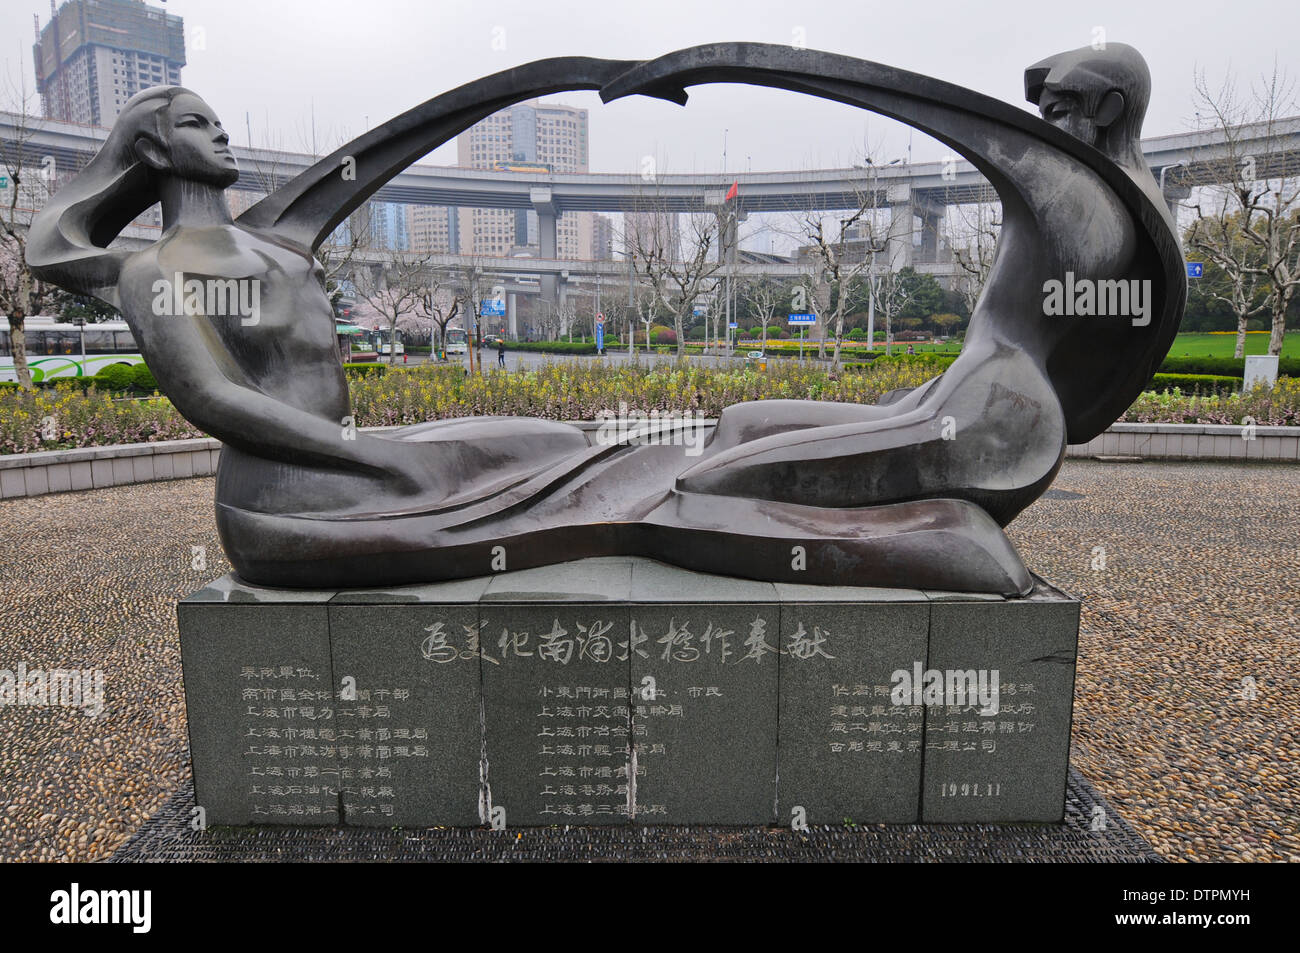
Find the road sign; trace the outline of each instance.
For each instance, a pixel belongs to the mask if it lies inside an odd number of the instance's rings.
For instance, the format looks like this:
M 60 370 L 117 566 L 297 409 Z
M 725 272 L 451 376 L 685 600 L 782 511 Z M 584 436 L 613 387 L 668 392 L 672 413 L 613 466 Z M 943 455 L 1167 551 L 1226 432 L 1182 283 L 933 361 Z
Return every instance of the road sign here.
M 600 352 L 604 350 L 604 326 L 603 315 L 598 316 L 596 327 L 596 343 L 597 351 Z
M 6 176 L 0 175 L 0 189 L 8 189 L 8 179 Z
M 810 325 L 816 323 L 816 315 L 812 313 L 789 313 L 788 323 L 792 325 Z
M 598 327 L 603 326 L 605 320 L 605 316 L 601 313 L 597 313 L 596 318 L 596 323 Z
M 505 302 L 501 299 L 486 299 L 481 302 L 480 315 L 487 317 L 505 317 Z
M 703 306 L 698 306 L 698 305 L 693 308 L 693 315 L 696 317 L 700 317 L 706 315 L 707 309 Z
M 1186 273 L 1189 278 L 1199 278 L 1203 277 L 1203 270 L 1204 266 L 1202 262 L 1189 262 L 1186 262 Z
M 728 324 L 728 328 L 733 330 L 738 329 L 739 326 L 737 322 L 731 322 Z

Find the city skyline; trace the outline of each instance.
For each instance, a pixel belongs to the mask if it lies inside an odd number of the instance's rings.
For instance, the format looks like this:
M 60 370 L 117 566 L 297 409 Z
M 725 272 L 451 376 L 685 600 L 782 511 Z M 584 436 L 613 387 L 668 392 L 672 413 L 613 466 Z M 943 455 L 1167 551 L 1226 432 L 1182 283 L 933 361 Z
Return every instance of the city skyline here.
M 1087 11 L 1046 16 L 1038 5 L 1017 1 L 981 11 L 957 3 L 933 3 L 921 8 L 866 8 L 835 5 L 793 13 L 781 3 L 724 3 L 702 8 L 669 2 L 656 8 L 656 17 L 627 17 L 605 7 L 571 20 L 546 16 L 545 9 L 506 1 L 488 9 L 454 1 L 432 10 L 418 3 L 376 0 L 359 15 L 354 5 L 328 0 L 313 5 L 313 17 L 300 17 L 292 4 L 247 7 L 252 17 L 230 17 L 231 2 L 172 0 L 165 10 L 185 20 L 187 62 L 182 81 L 210 102 L 240 144 L 261 145 L 272 128 L 293 148 L 298 138 L 344 141 L 421 101 L 485 73 L 550 55 L 651 56 L 701 42 L 728 39 L 784 43 L 842 52 L 957 81 L 1024 108 L 1021 70 L 1046 54 L 1106 39 L 1133 44 L 1146 54 L 1156 81 L 1144 135 L 1182 133 L 1196 124 L 1191 98 L 1195 70 L 1204 70 L 1212 88 L 1232 73 L 1243 86 L 1276 62 L 1296 76 L 1297 55 L 1279 39 L 1300 29 L 1300 11 L 1247 0 L 1223 17 L 1210 1 L 1179 4 L 1176 15 L 1115 1 L 1092 4 Z M 594 93 L 564 94 L 562 105 L 591 111 L 591 172 L 635 172 L 649 156 L 662 172 L 720 172 L 724 171 L 791 170 L 849 165 L 865 151 L 922 159 L 942 157 L 942 145 L 879 117 L 865 117 L 857 110 L 788 93 L 748 87 L 695 88 L 687 109 L 639 97 L 602 107 Z M 0 34 L 14 38 L 3 56 L 10 85 L 20 76 L 33 85 L 31 16 L 49 21 L 45 4 L 7 0 L 0 7 Z M 450 142 L 420 161 L 453 166 L 456 146 Z M 282 73 L 288 80 L 267 85 L 264 76 Z M 1214 31 L 1198 28 L 1213 15 Z

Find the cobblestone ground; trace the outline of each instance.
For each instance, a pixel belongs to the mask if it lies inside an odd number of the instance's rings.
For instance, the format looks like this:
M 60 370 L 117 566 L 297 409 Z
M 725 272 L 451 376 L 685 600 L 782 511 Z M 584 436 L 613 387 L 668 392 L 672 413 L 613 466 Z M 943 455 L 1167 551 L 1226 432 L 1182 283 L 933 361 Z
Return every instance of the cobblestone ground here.
M 1012 524 L 1010 534 L 1033 570 L 1084 601 L 1072 755 L 1075 764 L 1164 857 L 1173 860 L 1300 860 L 1300 553 L 1300 468 L 1206 464 L 1106 464 L 1070 461 L 1053 490 Z M 96 720 L 69 708 L 0 708 L 0 860 L 103 859 L 117 848 L 186 778 L 186 727 L 174 602 L 228 569 L 214 530 L 211 478 L 0 502 L 0 668 L 98 668 L 106 672 L 106 709 Z M 205 566 L 195 569 L 195 547 L 204 547 Z

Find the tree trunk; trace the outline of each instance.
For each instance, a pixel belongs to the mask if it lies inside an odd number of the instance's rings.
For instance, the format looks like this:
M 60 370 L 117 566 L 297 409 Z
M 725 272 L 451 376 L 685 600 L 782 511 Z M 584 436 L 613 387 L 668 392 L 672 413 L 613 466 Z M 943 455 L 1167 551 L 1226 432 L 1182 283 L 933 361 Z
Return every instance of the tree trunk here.
M 843 302 L 842 298 L 836 310 L 835 323 L 835 339 L 832 360 L 832 370 L 838 371 L 840 366 L 842 340 L 843 326 Z
M 18 318 L 11 315 L 9 318 L 11 346 L 17 380 L 21 389 L 29 391 L 34 390 L 34 386 L 30 369 L 28 364 L 25 343 L 25 318 Z
M 1290 288 L 1285 291 L 1275 292 L 1272 320 L 1271 334 L 1267 354 L 1280 356 L 1284 344 L 1285 326 L 1286 318 L 1291 299 Z
M 1244 347 L 1246 339 L 1246 334 L 1248 318 L 1246 314 L 1240 313 L 1237 320 L 1237 329 L 1235 341 L 1234 358 L 1241 359 L 1244 357 Z

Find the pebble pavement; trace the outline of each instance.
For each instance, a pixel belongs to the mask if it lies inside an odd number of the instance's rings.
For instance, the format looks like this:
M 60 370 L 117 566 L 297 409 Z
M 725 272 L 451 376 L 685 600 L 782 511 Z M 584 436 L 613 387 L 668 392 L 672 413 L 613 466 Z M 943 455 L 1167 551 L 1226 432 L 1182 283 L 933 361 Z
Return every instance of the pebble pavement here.
M 1084 601 L 1071 761 L 1165 859 L 1174 860 L 1300 861 L 1300 468 L 1293 466 L 1067 461 L 1051 493 L 1022 514 L 1008 531 L 1032 570 Z M 0 667 L 101 669 L 105 674 L 106 710 L 94 719 L 71 707 L 0 707 L 0 860 L 102 860 L 108 857 L 188 779 L 186 724 L 174 603 L 227 569 L 214 528 L 211 479 L 193 479 L 0 502 Z

